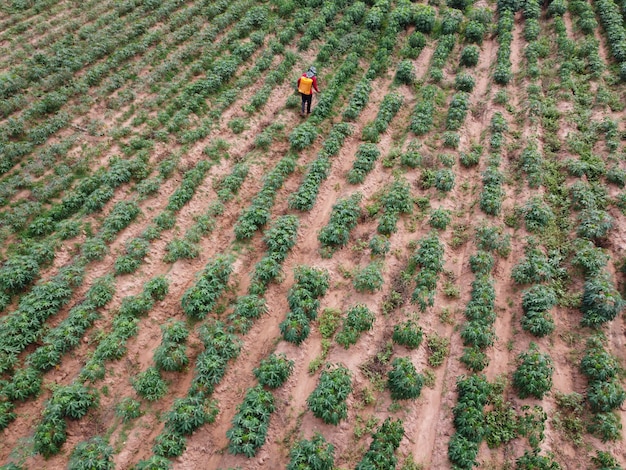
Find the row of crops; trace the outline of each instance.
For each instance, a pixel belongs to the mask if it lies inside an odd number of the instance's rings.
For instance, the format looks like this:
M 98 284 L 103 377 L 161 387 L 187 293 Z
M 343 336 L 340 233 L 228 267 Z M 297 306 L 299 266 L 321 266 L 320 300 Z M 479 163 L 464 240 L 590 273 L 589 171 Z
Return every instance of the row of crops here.
M 3 242 L 0 272 L 0 427 L 6 438 L 0 453 L 8 469 L 50 465 L 74 468 L 170 468 L 192 456 L 200 439 L 210 436 L 227 456 L 210 455 L 201 465 L 245 467 L 270 448 L 277 468 L 331 468 L 337 465 L 361 468 L 471 468 L 485 462 L 505 468 L 565 468 L 581 460 L 590 468 L 620 468 L 624 392 L 619 330 L 622 324 L 620 245 L 612 241 L 625 209 L 622 131 L 624 12 L 615 2 L 505 0 L 486 6 L 463 0 L 424 4 L 408 1 L 165 1 L 86 2 L 70 9 L 61 1 L 14 0 L 1 9 L 0 116 L 0 235 Z M 312 62 L 318 68 L 323 90 L 306 122 L 295 121 L 299 100 L 290 83 Z M 439 422 L 430 432 L 434 448 L 425 450 L 415 424 L 437 394 L 453 404 L 436 409 Z M 316 377 L 301 404 L 289 405 L 291 389 L 310 375 Z M 130 433 L 140 436 L 142 450 L 124 451 Z M 283 434 L 290 415 L 298 415 L 291 439 Z M 152 338 L 147 358 L 136 359 L 147 338 Z M 270 352 L 255 350 L 254 342 L 273 344 Z M 445 451 L 449 462 L 430 460 Z M 88 419 L 100 423 L 83 433 Z

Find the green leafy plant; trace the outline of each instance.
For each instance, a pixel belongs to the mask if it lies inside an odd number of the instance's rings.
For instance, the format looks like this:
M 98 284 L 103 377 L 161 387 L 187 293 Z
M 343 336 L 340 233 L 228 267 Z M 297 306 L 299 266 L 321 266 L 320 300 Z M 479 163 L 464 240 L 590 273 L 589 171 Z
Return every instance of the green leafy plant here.
M 422 388 L 424 384 L 424 379 L 422 375 L 418 373 L 409 358 L 396 358 L 392 363 L 392 368 L 388 373 L 388 386 L 391 392 L 391 396 L 393 400 L 404 399 L 411 399 L 419 397 Z
M 441 230 L 445 230 L 450 222 L 451 220 L 450 211 L 445 209 L 438 208 L 432 211 L 429 220 L 429 224 L 434 228 Z
M 552 388 L 552 377 L 554 370 L 553 363 L 549 355 L 540 352 L 536 344 L 531 343 L 528 351 L 522 352 L 518 357 L 519 365 L 513 375 L 513 384 L 518 391 L 519 397 L 524 398 L 531 396 L 540 399 Z
M 336 341 L 347 349 L 351 345 L 356 343 L 362 332 L 368 331 L 372 328 L 375 317 L 374 313 L 364 304 L 358 304 L 348 310 L 344 319 L 342 330 L 336 335 Z
M 369 143 L 360 145 L 356 153 L 352 169 L 347 173 L 347 181 L 352 184 L 362 183 L 367 175 L 374 167 L 376 161 L 380 155 L 380 151 L 375 144 Z
M 395 79 L 399 83 L 409 85 L 411 85 L 415 82 L 416 78 L 414 66 L 411 60 L 406 59 L 399 62 L 396 70 Z
M 361 211 L 359 204 L 362 198 L 361 193 L 356 193 L 348 198 L 339 200 L 334 206 L 328 224 L 319 232 L 318 239 L 323 246 L 328 247 L 340 247 L 348 244 L 350 232 L 357 224 Z
M 304 439 L 297 442 L 290 450 L 290 460 L 287 466 L 287 470 L 300 470 L 304 468 L 315 470 L 332 470 L 334 467 L 334 446 L 326 441 L 321 433 L 315 433 L 311 440 Z
M 531 452 L 526 450 L 522 456 L 516 460 L 516 469 L 523 470 L 539 469 L 552 470 L 560 470 L 561 466 L 550 456 L 543 456 L 538 454 L 538 450 Z
M 583 316 L 581 323 L 583 326 L 598 327 L 605 323 L 614 319 L 623 309 L 625 304 L 621 296 L 614 286 L 609 273 L 605 271 L 603 271 L 585 281 L 581 309 Z
M 218 256 L 209 262 L 198 279 L 195 285 L 186 290 L 181 300 L 182 308 L 188 316 L 194 319 L 201 319 L 205 318 L 207 314 L 213 310 L 221 294 L 225 288 L 232 270 L 232 259 L 227 256 Z
M 621 440 L 622 436 L 622 426 L 620 417 L 614 412 L 602 412 L 594 414 L 587 426 L 587 430 L 594 435 L 602 440 L 602 442 L 615 441 Z
M 522 307 L 524 311 L 524 316 L 521 321 L 523 329 L 539 337 L 545 336 L 551 333 L 555 327 L 551 316 L 548 311 L 557 304 L 556 296 L 550 287 L 543 285 L 536 285 L 523 292 L 522 303 Z
M 120 417 L 124 422 L 128 422 L 141 416 L 142 415 L 140 402 L 129 397 L 124 397 L 116 406 L 116 415 Z
M 189 334 L 184 322 L 170 320 L 169 322 L 160 326 L 163 334 L 161 343 L 154 352 L 154 361 L 157 368 L 162 371 L 180 371 L 187 366 L 189 360 L 186 354 L 186 349 L 185 342 Z
M 343 419 L 347 418 L 347 409 L 346 400 L 348 395 L 352 392 L 351 375 L 349 370 L 341 365 L 332 367 L 328 366 L 321 374 L 317 387 L 310 395 L 307 399 L 307 405 L 316 417 L 322 419 L 325 423 L 337 425 Z
M 373 468 L 379 468 L 383 470 L 391 470 L 396 468 L 397 464 L 397 458 L 394 453 L 399 446 L 404 436 L 404 428 L 401 419 L 393 420 L 389 416 L 373 435 L 373 439 L 368 450 L 364 455 L 362 459 L 356 466 L 356 470 L 365 470 Z
M 71 453 L 68 465 L 68 469 L 75 470 L 113 470 L 115 466 L 112 459 L 113 453 L 113 448 L 100 436 L 96 436 L 87 441 L 80 442 Z
M 319 302 L 318 298 L 324 295 L 329 286 L 329 274 L 324 270 L 318 269 L 307 266 L 298 266 L 294 271 L 295 283 L 289 291 L 288 296 L 288 302 L 290 307 L 290 311 L 287 315 L 286 319 L 279 325 L 280 330 L 286 340 L 294 343 L 299 344 L 307 338 L 310 331 L 310 322 L 316 318 L 319 306 Z
M 167 383 L 162 378 L 158 370 L 154 367 L 150 367 L 137 375 L 132 381 L 133 386 L 138 395 L 147 400 L 154 401 L 161 399 L 167 392 Z
M 278 388 L 287 380 L 293 369 L 294 365 L 294 361 L 290 360 L 283 354 L 278 355 L 272 354 L 261 361 L 259 367 L 254 369 L 254 373 L 261 385 L 273 388 Z
M 381 271 L 381 264 L 377 262 L 370 262 L 367 266 L 360 270 L 355 274 L 353 284 L 357 292 L 368 292 L 373 293 L 381 289 L 384 281 Z
M 477 46 L 473 45 L 468 45 L 463 48 L 461 52 L 460 59 L 460 65 L 467 67 L 473 67 L 477 65 L 479 60 L 480 50 Z
M 602 470 L 622 470 L 622 468 L 617 461 L 609 452 L 603 451 L 597 451 L 596 456 L 591 458 L 594 464 L 595 464 L 597 469 Z
M 266 391 L 259 385 L 248 390 L 244 399 L 232 421 L 232 427 L 228 430 L 226 434 L 229 441 L 229 451 L 233 454 L 243 454 L 247 457 L 253 457 L 261 446 L 265 443 L 267 433 L 271 414 L 274 410 L 274 398 L 271 392 Z
M 450 343 L 448 338 L 443 337 L 434 333 L 427 336 L 427 344 L 429 352 L 428 362 L 431 367 L 437 367 L 442 364 L 449 353 L 449 347 Z

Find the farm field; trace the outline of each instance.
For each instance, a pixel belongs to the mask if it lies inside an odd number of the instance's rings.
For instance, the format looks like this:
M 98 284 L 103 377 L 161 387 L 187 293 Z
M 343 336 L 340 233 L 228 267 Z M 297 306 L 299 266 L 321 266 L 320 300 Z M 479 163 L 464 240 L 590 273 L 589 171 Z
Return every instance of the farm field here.
M 0 9 L 0 469 L 405 469 L 622 469 L 626 464 L 622 425 L 626 417 L 626 330 L 623 298 L 626 270 L 626 2 L 607 0 L 475 0 L 227 0 L 7 0 Z M 314 65 L 320 92 L 314 94 L 311 114 L 302 115 L 295 81 Z

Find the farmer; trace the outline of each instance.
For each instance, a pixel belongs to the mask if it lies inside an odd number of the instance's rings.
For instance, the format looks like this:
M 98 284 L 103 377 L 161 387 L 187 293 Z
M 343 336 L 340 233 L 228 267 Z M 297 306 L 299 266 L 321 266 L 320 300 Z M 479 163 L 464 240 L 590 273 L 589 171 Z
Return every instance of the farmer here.
M 319 94 L 319 90 L 317 86 L 316 73 L 316 69 L 313 65 L 298 79 L 297 86 L 302 98 L 302 104 L 301 115 L 305 115 L 305 103 L 307 108 L 307 114 L 310 114 L 311 110 L 311 106 L 313 89 Z

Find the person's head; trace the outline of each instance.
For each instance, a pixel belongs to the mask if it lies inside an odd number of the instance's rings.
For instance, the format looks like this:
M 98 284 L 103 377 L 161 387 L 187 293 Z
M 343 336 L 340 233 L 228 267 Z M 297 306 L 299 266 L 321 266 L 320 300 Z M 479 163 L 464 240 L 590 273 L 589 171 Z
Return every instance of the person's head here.
M 312 78 L 314 75 L 311 71 L 307 71 L 306 73 L 306 77 L 308 78 Z
M 316 74 L 316 68 L 313 66 L 311 66 L 308 70 L 307 74 L 310 73 L 311 73 L 311 76 L 315 76 Z

